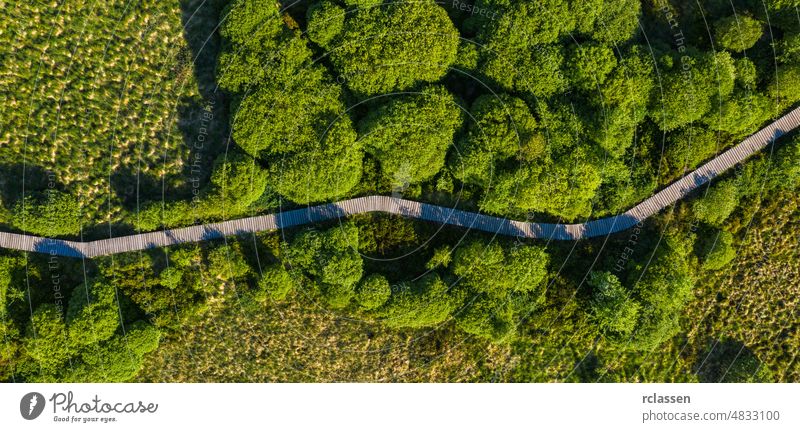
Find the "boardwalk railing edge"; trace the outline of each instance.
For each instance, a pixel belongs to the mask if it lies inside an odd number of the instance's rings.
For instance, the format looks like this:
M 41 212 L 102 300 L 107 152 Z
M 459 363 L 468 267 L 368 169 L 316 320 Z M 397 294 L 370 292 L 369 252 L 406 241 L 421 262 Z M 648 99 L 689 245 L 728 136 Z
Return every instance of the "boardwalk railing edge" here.
M 80 242 L 47 238 L 30 235 L 0 232 L 0 248 L 42 253 L 58 256 L 88 258 L 155 248 L 299 226 L 373 212 L 380 212 L 510 236 L 559 240 L 576 240 L 607 235 L 628 229 L 675 203 L 690 193 L 764 148 L 786 133 L 800 126 L 800 106 L 788 113 L 735 146 L 717 156 L 707 163 L 666 187 L 624 213 L 614 216 L 577 224 L 555 224 L 518 221 L 398 198 L 382 196 L 369 196 L 266 215 L 112 238 L 88 242 Z

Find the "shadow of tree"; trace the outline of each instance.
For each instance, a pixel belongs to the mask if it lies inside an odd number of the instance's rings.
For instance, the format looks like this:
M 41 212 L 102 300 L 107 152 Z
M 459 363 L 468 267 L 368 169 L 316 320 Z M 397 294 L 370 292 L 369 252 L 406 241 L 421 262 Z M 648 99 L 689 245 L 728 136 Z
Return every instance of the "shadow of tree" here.
M 762 363 L 752 351 L 741 342 L 723 338 L 719 340 L 709 340 L 705 354 L 700 356 L 696 367 L 698 376 L 701 382 L 723 382 L 727 383 L 748 382 L 772 382 L 772 376 L 766 365 Z

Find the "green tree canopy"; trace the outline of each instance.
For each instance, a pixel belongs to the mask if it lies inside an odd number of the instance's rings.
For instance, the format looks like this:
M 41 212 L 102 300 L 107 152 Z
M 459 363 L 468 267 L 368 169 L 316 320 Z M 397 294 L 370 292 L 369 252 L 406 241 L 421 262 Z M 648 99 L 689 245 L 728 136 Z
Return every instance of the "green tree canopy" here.
M 447 286 L 436 273 L 429 273 L 418 281 L 402 285 L 399 290 L 392 294 L 389 300 L 378 312 L 384 324 L 391 328 L 418 328 L 431 327 L 442 323 L 451 317 L 452 313 L 460 303 L 459 298 L 448 290 Z
M 235 93 L 237 97 L 232 106 L 232 126 L 234 140 L 244 151 L 268 164 L 271 184 L 276 192 L 298 203 L 318 202 L 343 196 L 359 182 L 362 170 L 362 154 L 360 146 L 355 143 L 356 135 L 342 101 L 342 90 L 322 65 L 313 61 L 313 53 L 303 36 L 297 31 L 291 30 L 283 23 L 276 3 L 266 4 L 258 0 L 237 0 L 229 6 L 230 15 L 221 32 L 226 42 L 218 67 L 218 79 L 222 87 Z M 263 21 L 264 34 L 257 33 L 259 43 L 251 43 L 242 35 L 253 30 L 253 15 Z
M 73 291 L 69 301 L 66 316 L 66 322 L 69 327 L 69 342 L 77 348 L 89 345 L 95 345 L 112 337 L 115 333 L 120 324 L 120 317 L 117 305 L 115 290 L 112 284 L 102 279 L 95 279 L 78 286 Z
M 542 281 L 546 278 L 549 258 L 544 249 L 532 246 L 517 247 L 507 251 L 496 242 L 487 244 L 479 241 L 475 241 L 456 250 L 451 267 L 454 274 L 461 278 L 461 283 L 470 288 L 474 291 L 484 293 L 493 298 L 504 298 L 513 293 L 536 293 L 535 297 L 543 294 Z
M 733 91 L 736 75 L 736 69 L 733 60 L 728 52 L 710 53 L 699 53 L 695 50 L 689 50 L 689 54 L 673 60 L 667 60 L 671 65 L 671 69 L 664 70 L 664 76 L 662 82 L 663 90 L 659 92 L 654 92 L 654 101 L 650 115 L 663 131 L 669 131 L 702 119 L 721 99 L 729 95 Z
M 221 155 L 216 162 L 211 177 L 211 185 L 204 198 L 209 206 L 213 206 L 229 214 L 236 214 L 243 211 L 263 194 L 267 184 L 267 173 L 255 159 L 238 151 Z
M 752 47 L 760 39 L 763 34 L 763 23 L 756 19 L 746 15 L 735 15 L 720 19 L 714 23 L 714 40 L 723 48 L 731 51 L 738 52 L 743 51 Z
M 455 63 L 459 42 L 459 35 L 444 9 L 431 0 L 412 2 L 394 2 L 378 7 L 360 7 L 344 21 L 344 29 L 339 37 L 329 44 L 331 60 L 339 74 L 346 79 L 346 85 L 357 94 L 366 96 L 406 90 L 420 83 L 436 82 L 445 75 L 451 64 Z
M 723 268 L 736 257 L 736 250 L 734 246 L 734 239 L 732 233 L 725 231 L 715 231 L 701 240 L 700 245 L 700 252 L 702 260 L 702 268 L 709 270 L 718 270 Z
M 371 274 L 361 280 L 358 286 L 356 294 L 356 300 L 360 306 L 366 310 L 372 310 L 381 307 L 387 302 L 391 295 L 391 288 L 389 283 L 383 275 L 377 274 Z
M 344 26 L 345 14 L 345 10 L 331 1 L 322 1 L 312 5 L 308 10 L 307 14 L 308 24 L 307 32 L 310 39 L 314 42 L 323 47 L 327 46 L 329 42 L 342 32 Z
M 302 271 L 322 287 L 323 294 L 331 307 L 341 308 L 347 306 L 355 294 L 356 285 L 363 275 L 363 260 L 358 252 L 359 238 L 357 227 L 350 222 L 339 227 L 322 232 L 314 231 L 307 231 L 300 234 L 289 244 L 284 246 L 283 258 L 287 264 Z
M 447 152 L 452 143 L 454 134 L 461 124 L 463 114 L 450 93 L 442 87 L 427 87 L 419 93 L 400 96 L 370 113 L 360 124 L 361 141 L 367 151 L 379 161 L 383 175 L 394 187 L 417 183 L 430 179 L 439 172 L 444 165 Z
M 736 208 L 739 202 L 739 192 L 736 182 L 732 180 L 725 180 L 711 187 L 705 195 L 693 202 L 692 209 L 696 217 L 702 221 L 714 226 L 720 226 Z
M 77 199 L 72 195 L 55 190 L 49 190 L 45 192 L 28 194 L 15 204 L 12 215 L 12 223 L 21 230 L 48 237 L 78 234 L 81 228 L 80 210 Z
M 264 296 L 276 301 L 283 301 L 292 292 L 296 285 L 296 281 L 281 263 L 273 264 L 263 269 L 261 277 L 259 280 L 259 288 L 263 293 Z
M 628 291 L 614 274 L 607 272 L 592 272 L 589 279 L 589 284 L 593 289 L 591 305 L 592 314 L 601 330 L 614 339 L 623 340 L 634 330 L 637 323 L 640 307 Z
M 450 163 L 450 171 L 461 181 L 486 187 L 491 183 L 492 177 L 504 162 L 511 160 L 532 161 L 543 155 L 545 151 L 545 140 L 537 128 L 537 123 L 526 104 L 522 100 L 507 95 L 493 96 L 486 95 L 478 98 L 472 105 L 471 114 L 476 121 L 470 123 L 467 133 L 460 145 L 460 151 L 451 154 Z
M 632 291 L 634 297 L 641 306 L 639 318 L 629 342 L 632 348 L 651 351 L 680 331 L 679 319 L 687 301 L 691 298 L 695 280 L 689 260 L 690 246 L 690 239 L 679 233 L 667 233 L 665 241 L 659 248 L 654 258 L 646 265 L 639 263 L 634 271 L 629 274 L 629 283 L 633 286 Z
M 617 65 L 617 59 L 612 48 L 598 44 L 584 44 L 570 47 L 567 60 L 567 73 L 571 84 L 582 90 L 596 90 L 605 82 L 606 78 L 614 69 Z

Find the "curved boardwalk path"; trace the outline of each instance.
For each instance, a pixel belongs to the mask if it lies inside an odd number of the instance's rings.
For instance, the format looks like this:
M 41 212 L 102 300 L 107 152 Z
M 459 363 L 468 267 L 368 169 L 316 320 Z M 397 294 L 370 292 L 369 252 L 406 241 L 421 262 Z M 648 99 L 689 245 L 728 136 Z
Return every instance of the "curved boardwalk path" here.
M 221 222 L 113 238 L 89 242 L 76 242 L 10 233 L 0 233 L 0 247 L 4 248 L 69 257 L 94 257 L 200 241 L 230 236 L 298 226 L 370 212 L 383 212 L 423 220 L 512 236 L 561 240 L 573 240 L 607 235 L 627 229 L 668 207 L 702 185 L 764 148 L 787 132 L 800 126 L 800 106 L 771 124 L 631 209 L 619 215 L 580 224 L 554 224 L 521 222 L 402 199 L 380 196 L 370 196 L 273 214 Z

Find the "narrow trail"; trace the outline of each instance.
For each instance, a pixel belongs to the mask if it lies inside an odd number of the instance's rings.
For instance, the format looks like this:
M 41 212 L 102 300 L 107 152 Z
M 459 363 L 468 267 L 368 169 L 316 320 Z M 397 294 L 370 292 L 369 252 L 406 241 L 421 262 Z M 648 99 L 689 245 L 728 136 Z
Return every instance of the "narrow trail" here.
M 578 224 L 554 224 L 517 221 L 402 199 L 382 196 L 369 196 L 279 213 L 180 228 L 86 242 L 78 242 L 20 234 L 0 232 L 0 248 L 79 258 L 88 258 L 208 240 L 224 237 L 305 225 L 365 213 L 380 212 L 510 236 L 559 240 L 573 240 L 602 236 L 625 230 L 668 207 L 698 188 L 763 149 L 786 133 L 800 126 L 800 106 L 746 139 L 624 213 L 614 216 Z

